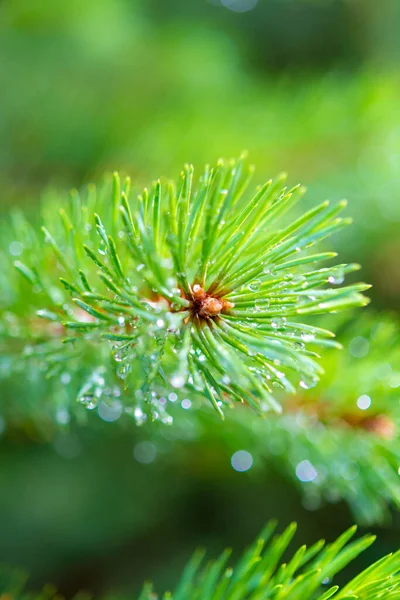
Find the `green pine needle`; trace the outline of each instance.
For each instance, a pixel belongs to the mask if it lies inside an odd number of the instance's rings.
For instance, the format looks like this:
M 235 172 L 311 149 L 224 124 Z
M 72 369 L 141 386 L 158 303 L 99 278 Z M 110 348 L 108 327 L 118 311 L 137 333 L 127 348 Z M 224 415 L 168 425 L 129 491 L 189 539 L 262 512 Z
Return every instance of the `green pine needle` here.
M 335 576 L 373 543 L 376 536 L 367 535 L 352 541 L 357 527 L 351 527 L 332 543 L 328 544 L 321 540 L 310 547 L 302 546 L 283 564 L 282 559 L 296 531 L 296 524 L 292 524 L 282 533 L 272 537 L 277 524 L 270 521 L 255 541 L 242 555 L 233 567 L 229 565 L 231 550 L 226 550 L 216 559 L 204 563 L 204 551 L 197 551 L 187 565 L 175 590 L 171 593 L 167 592 L 162 596 L 158 596 L 149 582 L 145 584 L 138 600 L 265 600 L 327 600 L 331 598 L 335 600 L 394 600 L 400 597 L 400 551 L 386 556 L 375 562 L 342 587 L 334 584 Z M 37 600 L 45 598 L 51 599 L 57 594 L 54 586 L 48 586 L 39 594 L 32 593 L 28 594 L 24 591 L 25 578 L 21 574 L 4 569 L 0 570 L 0 593 L 11 594 L 14 600 Z
M 291 541 L 296 530 L 296 525 L 292 524 L 281 534 L 271 538 L 277 523 L 270 522 L 250 548 L 246 550 L 233 568 L 226 565 L 230 556 L 230 550 L 225 550 L 217 559 L 202 565 L 204 552 L 196 552 L 187 566 L 177 587 L 173 593 L 167 593 L 162 596 L 164 600 L 263 600 L 267 598 L 273 600 L 325 600 L 329 598 L 344 600 L 372 600 L 376 598 L 394 599 L 400 596 L 400 552 L 384 557 L 363 571 L 342 588 L 333 584 L 334 577 L 362 552 L 374 542 L 375 536 L 368 535 L 351 542 L 357 528 L 352 527 L 341 535 L 337 540 L 327 545 L 321 540 L 309 548 L 302 546 L 287 562 L 282 563 L 282 557 Z M 142 592 L 141 600 L 158 599 L 149 583 Z

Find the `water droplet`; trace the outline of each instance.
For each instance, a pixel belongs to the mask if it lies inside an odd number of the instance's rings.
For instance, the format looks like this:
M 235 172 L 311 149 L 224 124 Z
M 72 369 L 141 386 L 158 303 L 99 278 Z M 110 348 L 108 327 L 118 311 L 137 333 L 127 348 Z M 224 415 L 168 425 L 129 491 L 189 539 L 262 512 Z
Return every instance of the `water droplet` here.
M 301 333 L 301 337 L 304 342 L 309 342 L 314 340 L 315 338 L 316 337 L 314 332 L 310 331 L 304 331 Z
M 136 407 L 134 410 L 133 414 L 135 421 L 138 426 L 142 425 L 146 420 L 147 418 L 146 414 L 144 413 L 140 407 Z
M 131 364 L 128 363 L 127 365 L 126 363 L 122 365 L 117 369 L 117 376 L 121 379 L 126 379 L 128 376 L 131 370 Z
M 271 326 L 275 329 L 283 329 L 285 328 L 286 318 L 282 317 L 276 317 L 271 320 Z
M 260 289 L 261 285 L 261 280 L 254 280 L 253 282 L 249 283 L 248 288 L 249 290 L 253 291 L 257 291 Z
M 297 341 L 296 340 L 293 344 L 293 348 L 297 351 L 301 351 L 305 349 L 305 344 L 301 342 Z
M 182 408 L 186 410 L 190 409 L 191 405 L 192 407 L 192 402 L 188 399 L 183 399 L 181 403 Z
M 345 276 L 344 277 L 344 272 L 342 269 L 338 269 L 334 274 L 328 277 L 328 282 L 334 285 L 338 285 L 344 282 Z
M 116 362 L 121 362 L 127 358 L 129 354 L 130 348 L 129 350 L 129 346 L 124 346 L 122 347 L 116 346 L 115 353 L 114 351 L 113 357 Z
M 309 389 L 313 387 L 317 384 L 317 379 L 312 377 L 306 378 L 304 377 L 300 380 L 299 385 L 304 389 Z
M 270 303 L 269 299 L 263 298 L 261 299 L 256 299 L 254 303 L 256 310 L 260 311 L 269 309 Z
M 107 254 L 108 250 L 108 248 L 104 242 L 101 242 L 101 243 L 98 250 L 99 254 L 103 255 L 103 256 Z
M 89 410 L 93 410 L 97 405 L 97 398 L 92 394 L 84 394 L 78 398 L 79 402 Z

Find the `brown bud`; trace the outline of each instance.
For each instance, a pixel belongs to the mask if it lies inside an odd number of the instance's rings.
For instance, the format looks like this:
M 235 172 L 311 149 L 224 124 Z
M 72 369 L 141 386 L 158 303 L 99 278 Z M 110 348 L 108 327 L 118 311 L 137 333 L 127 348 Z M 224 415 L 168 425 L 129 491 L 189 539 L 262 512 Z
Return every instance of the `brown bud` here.
M 194 301 L 199 302 L 203 301 L 206 297 L 206 294 L 204 290 L 198 283 L 193 286 L 192 293 Z
M 217 316 L 222 311 L 223 307 L 223 303 L 218 299 L 210 296 L 204 299 L 201 304 L 200 310 L 199 312 L 200 316 Z

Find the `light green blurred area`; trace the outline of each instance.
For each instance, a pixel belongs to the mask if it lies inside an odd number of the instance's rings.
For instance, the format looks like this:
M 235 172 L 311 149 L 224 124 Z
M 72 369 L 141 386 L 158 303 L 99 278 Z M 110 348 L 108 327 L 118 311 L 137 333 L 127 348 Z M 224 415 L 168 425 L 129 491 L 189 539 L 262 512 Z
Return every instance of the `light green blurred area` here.
M 35 205 L 45 186 L 74 187 L 99 177 L 104 171 L 118 169 L 128 173 L 142 185 L 161 175 L 174 176 L 185 161 L 200 166 L 217 158 L 236 156 L 245 148 L 256 166 L 259 181 L 286 169 L 294 182 L 300 181 L 310 188 L 307 204 L 325 198 L 348 197 L 355 222 L 352 235 L 346 235 L 337 242 L 345 257 L 365 264 L 365 277 L 375 285 L 374 298 L 382 307 L 399 305 L 400 278 L 392 257 L 399 252 L 397 233 L 400 221 L 400 83 L 398 71 L 399 4 L 386 0 L 377 12 L 373 2 L 310 0 L 261 1 L 252 11 L 239 13 L 205 2 L 194 3 L 150 1 L 102 0 L 95 2 L 4 2 L 0 9 L 0 101 L 0 200 L 3 210 L 16 203 Z M 286 69 L 279 64 L 286 59 Z
M 400 35 L 400 2 L 394 0 L 259 0 L 250 11 L 236 12 L 250 0 L 134 0 L 4 0 L 0 6 L 0 210 L 3 216 L 17 204 L 34 214 L 43 189 L 78 187 L 100 177 L 104 171 L 122 170 L 143 186 L 161 175 L 175 176 L 185 161 L 199 167 L 220 157 L 238 156 L 245 148 L 256 166 L 257 183 L 284 170 L 309 188 L 304 207 L 326 198 L 347 198 L 354 225 L 333 241 L 343 260 L 363 263 L 362 278 L 373 283 L 374 308 L 398 308 L 400 296 Z M 0 525 L 4 535 L 0 547 L 0 561 L 18 563 L 32 571 L 35 584 L 52 577 L 67 595 L 84 585 L 103 592 L 111 586 L 138 585 L 146 576 L 171 583 L 193 545 L 200 543 L 219 549 L 226 543 L 246 544 L 268 517 L 299 518 L 308 542 L 322 535 L 334 535 L 352 519 L 344 506 L 308 514 L 277 473 L 250 478 L 233 473 L 227 457 L 216 448 L 185 447 L 186 462 L 176 463 L 177 455 L 150 466 L 135 464 L 131 455 L 136 433 L 119 431 L 117 425 L 107 424 L 104 430 L 76 434 L 79 453 L 66 458 L 57 446 L 38 445 L 13 431 L 2 438 Z M 397 547 L 396 529 L 392 536 L 383 531 L 380 552 Z

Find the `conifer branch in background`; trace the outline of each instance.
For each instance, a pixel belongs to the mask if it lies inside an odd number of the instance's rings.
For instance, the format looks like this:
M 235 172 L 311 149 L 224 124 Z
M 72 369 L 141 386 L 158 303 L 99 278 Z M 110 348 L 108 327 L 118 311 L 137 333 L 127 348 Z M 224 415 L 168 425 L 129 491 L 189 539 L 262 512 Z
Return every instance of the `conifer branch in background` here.
M 175 590 L 160 596 L 154 593 L 152 584 L 145 584 L 138 600 L 233 600 L 327 600 L 331 598 L 335 600 L 396 600 L 400 594 L 400 551 L 386 556 L 371 565 L 342 587 L 334 583 L 335 576 L 374 542 L 376 536 L 366 535 L 351 542 L 357 527 L 347 530 L 333 542 L 326 545 L 323 539 L 309 547 L 301 546 L 285 564 L 281 562 L 296 531 L 296 526 L 293 522 L 283 533 L 272 537 L 276 526 L 276 522 L 270 522 L 251 546 L 247 549 L 233 566 L 229 566 L 231 552 L 228 548 L 217 559 L 204 563 L 204 552 L 198 550 L 187 565 Z M 50 586 L 43 592 L 37 595 L 24 593 L 22 578 L 0 570 L 0 591 L 12 595 L 13 600 L 49 600 L 56 597 L 56 590 Z M 86 593 L 75 598 L 91 598 Z M 133 597 L 127 594 L 126 599 Z
M 186 389 L 175 390 L 159 400 L 174 421 L 174 427 L 167 432 L 146 420 L 145 415 L 124 409 L 123 401 L 104 385 L 96 408 L 90 412 L 74 400 L 79 387 L 66 378 L 66 374 L 43 381 L 31 364 L 25 364 L 25 370 L 3 384 L 0 402 L 0 411 L 10 432 L 18 431 L 36 439 L 56 440 L 60 435 L 66 444 L 79 433 L 79 424 L 90 422 L 91 429 L 104 436 L 111 423 L 121 427 L 121 434 L 130 430 L 131 422 L 143 425 L 132 433 L 136 444 L 144 442 L 152 448 L 157 461 L 163 457 L 178 469 L 185 468 L 201 454 L 205 470 L 213 477 L 220 477 L 230 465 L 233 456 L 245 456 L 244 464 L 238 464 L 243 471 L 249 470 L 250 479 L 257 471 L 279 473 L 302 493 L 304 505 L 309 509 L 316 509 L 326 503 L 346 502 L 357 522 L 370 525 L 390 521 L 392 506 L 400 506 L 400 446 L 399 442 L 400 336 L 397 320 L 374 313 L 364 313 L 363 318 L 345 318 L 339 328 L 344 350 L 328 349 L 323 355 L 321 363 L 325 371 L 318 386 L 289 395 L 282 390 L 279 397 L 284 414 L 271 414 L 263 420 L 244 406 L 228 412 L 222 429 L 212 410 L 205 406 L 202 392 L 188 393 Z M 331 317 L 323 317 L 323 322 L 329 329 Z M 210 447 L 216 450 L 211 456 L 205 449 Z M 239 476 L 247 479 L 246 471 Z
M 96 407 L 105 385 L 116 390 L 130 409 L 170 423 L 170 418 L 158 399 L 175 388 L 201 392 L 221 415 L 224 407 L 242 401 L 260 412 L 281 410 L 274 393 L 280 388 L 292 394 L 298 385 L 305 389 L 315 384 L 322 371 L 314 348 L 338 346 L 329 331 L 298 322 L 298 318 L 364 305 L 366 284 L 341 285 L 346 274 L 358 269 L 358 265 L 315 266 L 334 257 L 336 253 L 313 251 L 314 246 L 349 223 L 349 219 L 338 216 L 345 204 L 324 202 L 293 221 L 283 222 L 282 217 L 304 193 L 303 187 L 283 188 L 284 176 L 256 188 L 252 195 L 247 190 L 253 171 L 243 157 L 237 161 L 219 161 L 215 168 L 207 167 L 196 181 L 192 166 L 185 166 L 177 183 L 158 181 L 135 198 L 128 178 L 123 183 L 115 173 L 112 185 L 105 185 L 98 191 L 91 185 L 83 197 L 73 190 L 67 203 L 51 197 L 42 207 L 43 226 L 39 232 L 20 212 L 13 213 L 13 231 L 9 246 L 20 280 L 9 270 L 3 277 L 3 317 L 1 326 L 2 350 L 15 363 L 22 352 L 26 360 L 34 362 L 44 377 L 65 375 L 80 383 L 78 398 L 88 409 Z
M 157 455 L 169 455 L 174 464 L 179 464 L 183 444 L 186 448 L 184 465 L 205 448 L 213 447 L 216 453 L 209 457 L 204 453 L 205 469 L 213 473 L 215 469 L 215 455 L 237 470 L 254 477 L 257 471 L 278 473 L 300 491 L 305 508 L 314 511 L 326 503 L 346 502 L 357 522 L 370 525 L 390 521 L 392 506 L 400 507 L 400 445 L 399 441 L 400 411 L 399 397 L 400 381 L 400 330 L 395 319 L 372 313 L 357 319 L 344 321 L 339 329 L 344 348 L 340 353 L 332 349 L 324 353 L 322 364 L 325 372 L 319 385 L 309 390 L 299 390 L 296 395 L 280 394 L 284 414 L 270 415 L 268 419 L 259 419 L 245 409 L 231 411 L 223 428 L 218 427 L 208 413 L 202 409 L 200 400 L 192 397 L 189 410 L 181 394 L 178 401 L 169 402 L 174 416 L 174 433 L 166 443 L 162 434 L 149 427 L 142 428 L 140 437 L 153 445 Z

